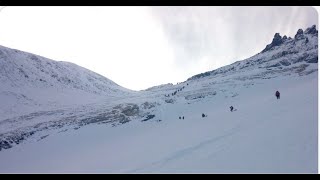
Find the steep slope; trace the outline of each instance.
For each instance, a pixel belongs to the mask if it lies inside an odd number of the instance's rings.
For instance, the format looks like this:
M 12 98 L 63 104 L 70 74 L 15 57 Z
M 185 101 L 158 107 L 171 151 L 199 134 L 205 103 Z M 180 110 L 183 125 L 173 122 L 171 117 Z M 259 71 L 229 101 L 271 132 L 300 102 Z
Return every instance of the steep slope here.
M 299 30 L 295 38 L 283 38 L 277 33 L 272 42 L 260 53 L 249 58 L 218 69 L 191 77 L 186 81 L 176 85 L 168 84 L 158 86 L 107 102 L 99 102 L 76 109 L 66 109 L 62 111 L 52 111 L 7 119 L 0 123 L 0 160 L 0 172 L 74 172 L 105 173 L 232 173 L 317 173 L 318 96 L 318 33 L 314 26 L 304 31 Z M 24 120 L 38 122 L 28 126 L 22 125 Z M 277 89 L 281 92 L 281 99 L 277 100 L 274 94 Z M 235 106 L 235 111 L 230 113 L 229 106 Z M 202 112 L 208 116 L 201 118 Z
M 225 84 L 225 93 L 217 93 L 214 97 L 197 99 L 199 101 L 191 101 L 184 99 L 177 99 L 174 104 L 164 103 L 154 113 L 156 118 L 141 122 L 139 118 L 129 123 L 115 127 L 103 125 L 88 125 L 76 131 L 68 131 L 64 133 L 52 133 L 46 138 L 38 142 L 31 141 L 1 152 L 0 172 L 70 173 L 317 173 L 317 115 L 318 82 L 317 73 L 313 73 L 307 76 L 282 77 L 266 80 L 254 80 L 254 85 L 249 87 L 240 85 L 234 88 Z M 281 91 L 281 99 L 277 100 L 274 95 L 275 86 Z M 240 95 L 233 97 L 226 97 L 229 91 L 235 92 Z M 237 110 L 231 113 L 228 107 L 234 105 Z M 205 113 L 208 117 L 202 118 L 200 113 Z M 178 119 L 179 116 L 185 116 L 184 120 Z
M 83 104 L 95 102 L 100 99 L 125 96 L 133 93 L 133 91 L 123 88 L 110 80 L 100 75 L 74 64 L 67 62 L 58 62 L 40 56 L 0 46 L 0 84 L 1 82 L 0 91 L 0 110 L 1 118 L 8 117 L 12 114 L 18 114 L 38 110 L 46 110 L 54 108 L 60 108 L 69 105 Z
M 317 72 L 308 76 L 284 78 L 276 78 L 272 80 L 256 80 L 256 84 L 248 88 L 244 86 L 235 88 L 230 87 L 225 90 L 237 92 L 239 96 L 226 98 L 224 93 L 217 93 L 216 97 L 208 98 L 189 104 L 187 100 L 180 99 L 174 104 L 162 104 L 155 118 L 163 121 L 144 121 L 140 119 L 115 127 L 104 125 L 88 125 L 78 130 L 52 134 L 38 142 L 30 142 L 0 152 L 0 172 L 20 173 L 25 172 L 30 173 L 317 173 Z M 274 97 L 274 86 L 279 87 L 282 99 L 278 100 Z M 231 113 L 228 107 L 233 106 L 238 110 Z M 200 113 L 206 113 L 208 117 L 202 118 Z M 185 120 L 177 119 L 181 115 L 185 116 Z
M 304 31 L 300 28 L 294 38 L 289 37 L 285 36 L 281 37 L 278 32 L 275 34 L 273 39 L 271 43 L 260 53 L 242 61 L 239 61 L 227 66 L 211 71 L 199 74 L 192 77 L 187 80 L 193 80 L 204 77 L 209 76 L 216 76 L 222 73 L 224 76 L 234 74 L 234 73 L 238 74 L 242 72 L 247 72 L 253 70 L 259 70 L 260 74 L 255 74 L 258 76 L 263 76 L 264 74 L 281 73 L 286 74 L 290 73 L 294 69 L 300 69 L 309 65 L 313 63 L 318 63 L 318 32 L 316 28 L 314 24 L 312 27 L 308 28 Z
M 302 76 L 311 74 L 318 71 L 318 32 L 315 25 L 303 31 L 304 30 L 299 29 L 294 39 L 280 36 L 279 33 L 276 33 L 271 43 L 261 52 L 247 59 L 210 71 L 193 76 L 186 81 L 177 85 L 166 85 L 147 89 L 146 92 L 159 96 L 168 96 L 162 98 L 169 102 L 174 102 L 176 98 L 184 98 L 190 100 L 214 96 L 218 93 L 224 93 L 226 97 L 239 95 L 231 91 L 226 91 L 226 84 L 234 88 L 241 86 L 249 87 L 253 85 L 252 81 L 256 79 L 271 79 L 279 77 L 294 76 Z

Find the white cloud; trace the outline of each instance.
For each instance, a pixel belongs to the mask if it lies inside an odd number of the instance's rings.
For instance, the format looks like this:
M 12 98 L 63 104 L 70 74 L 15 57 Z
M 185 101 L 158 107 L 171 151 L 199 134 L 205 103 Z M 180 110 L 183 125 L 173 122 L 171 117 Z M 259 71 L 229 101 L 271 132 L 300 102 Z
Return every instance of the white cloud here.
M 122 86 L 132 89 L 138 90 L 165 83 L 183 81 L 197 73 L 215 69 L 219 67 L 251 56 L 261 51 L 272 40 L 274 33 L 278 32 L 282 35 L 286 34 L 293 37 L 298 28 L 305 28 L 313 24 L 318 24 L 317 13 L 311 7 L 120 7 L 110 6 L 108 7 L 7 7 L 0 11 L 0 41 L 1 45 L 37 54 L 55 60 L 72 62 L 101 74 Z

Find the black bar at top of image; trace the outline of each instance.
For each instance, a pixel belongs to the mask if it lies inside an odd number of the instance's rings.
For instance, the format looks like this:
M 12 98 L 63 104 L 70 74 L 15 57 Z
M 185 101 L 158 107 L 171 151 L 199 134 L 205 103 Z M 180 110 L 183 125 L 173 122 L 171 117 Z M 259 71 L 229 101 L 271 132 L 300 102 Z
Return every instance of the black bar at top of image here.
M 118 6 L 122 5 L 129 6 L 179 6 L 183 5 L 192 6 L 249 6 L 316 6 L 320 6 L 320 0 L 76 0 L 17 0 L 0 0 L 0 6 L 32 6 L 36 5 L 41 6 L 73 6 L 77 5 L 82 6 L 102 6 L 100 5 L 107 6 L 111 5 L 114 6 Z

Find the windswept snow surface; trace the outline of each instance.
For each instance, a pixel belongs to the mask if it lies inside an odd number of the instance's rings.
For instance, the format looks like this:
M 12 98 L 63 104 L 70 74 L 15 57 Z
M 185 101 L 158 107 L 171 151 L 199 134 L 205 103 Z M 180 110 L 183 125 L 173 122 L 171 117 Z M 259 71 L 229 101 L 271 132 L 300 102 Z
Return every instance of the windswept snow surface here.
M 0 65 L 5 69 L 13 66 L 13 71 L 0 72 L 1 79 L 0 98 L 12 104 L 0 103 L 3 106 L 0 119 L 0 173 L 318 173 L 318 43 L 317 32 L 313 26 L 305 34 L 300 32 L 294 39 L 283 38 L 279 46 L 279 37 L 275 35 L 273 42 L 262 52 L 252 57 L 215 70 L 194 76 L 183 82 L 176 85 L 168 84 L 152 87 L 144 91 L 134 92 L 121 87 L 111 81 L 80 67 L 66 63 L 53 62 L 43 59 L 36 65 L 31 61 L 22 65 L 28 67 L 16 72 L 8 55 L 13 51 L 0 47 Z M 56 65 L 54 69 L 44 68 L 43 81 L 37 79 L 41 74 L 41 65 L 44 61 Z M 61 68 L 66 68 L 62 72 L 60 82 L 51 75 Z M 274 93 L 278 90 L 281 94 L 281 99 L 277 100 Z M 25 73 L 32 74 L 26 79 L 18 78 Z M 50 102 L 46 100 L 44 92 L 48 93 Z M 233 113 L 229 111 L 231 105 L 236 109 Z M 76 101 L 63 101 L 68 97 Z M 88 76 L 92 77 L 92 81 L 87 82 Z M 32 72 L 40 74 L 33 76 Z M 28 88 L 35 90 L 34 94 Z M 70 79 L 77 79 L 74 83 Z M 203 118 L 202 113 L 208 116 Z M 27 102 L 31 104 L 23 106 Z
M 68 131 L 64 133 L 56 133 L 41 141 L 25 143 L 0 153 L 0 172 L 25 173 L 317 173 L 317 72 L 311 75 L 299 78 L 280 78 L 255 82 L 251 87 L 242 86 L 234 89 L 239 95 L 235 97 L 225 97 L 224 93 L 218 94 L 214 97 L 188 104 L 186 100 L 181 99 L 175 104 L 162 104 L 158 117 L 161 121 L 134 121 L 115 127 L 104 125 L 88 125 L 75 131 Z M 274 95 L 275 88 L 281 92 L 281 99 L 277 100 Z M 228 108 L 232 104 L 238 111 L 230 112 Z M 202 118 L 200 113 L 206 113 L 208 117 Z M 185 119 L 177 119 L 183 115 Z

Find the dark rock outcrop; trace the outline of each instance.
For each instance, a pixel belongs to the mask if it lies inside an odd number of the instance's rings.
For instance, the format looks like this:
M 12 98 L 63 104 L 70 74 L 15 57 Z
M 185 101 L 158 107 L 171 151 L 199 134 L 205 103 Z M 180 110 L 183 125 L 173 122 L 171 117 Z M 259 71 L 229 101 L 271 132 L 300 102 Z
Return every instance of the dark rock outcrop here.
M 318 32 L 316 28 L 316 25 L 313 25 L 313 26 L 306 29 L 305 32 L 307 34 L 317 34 Z
M 295 36 L 295 40 L 298 40 L 303 38 L 303 30 L 301 29 L 299 29 L 296 34 Z
M 281 37 L 279 33 L 276 33 L 274 36 L 274 37 L 271 43 L 266 46 L 266 47 L 262 52 L 262 53 L 267 51 L 276 46 L 278 46 L 282 44 L 287 38 L 285 35 L 284 38 Z
M 282 39 L 282 43 L 283 42 L 287 40 L 287 36 L 285 34 Z

